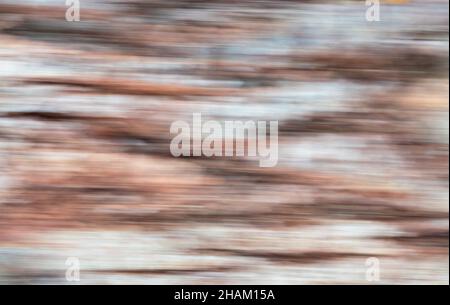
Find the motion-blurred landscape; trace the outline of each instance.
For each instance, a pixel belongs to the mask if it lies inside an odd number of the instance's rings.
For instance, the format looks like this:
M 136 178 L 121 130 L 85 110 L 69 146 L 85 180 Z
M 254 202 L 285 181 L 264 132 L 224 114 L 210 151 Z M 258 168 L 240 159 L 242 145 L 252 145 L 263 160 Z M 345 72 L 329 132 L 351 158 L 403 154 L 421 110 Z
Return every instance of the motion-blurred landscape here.
M 365 1 L 227 0 L 151 0 L 147 1 L 81 0 L 81 22 L 67 22 L 65 0 L 31 1 L 0 0 L 0 284 L 74 284 L 66 281 L 66 258 L 75 256 L 80 262 L 80 284 L 449 284 L 448 143 L 448 0 L 381 1 L 380 22 L 367 22 Z M 279 120 L 279 165 L 265 169 L 246 157 L 222 158 L 174 158 L 170 153 L 170 124 L 177 120 L 191 121 L 194 112 L 213 120 Z M 366 281 L 366 260 L 375 256 L 380 262 L 380 282 Z

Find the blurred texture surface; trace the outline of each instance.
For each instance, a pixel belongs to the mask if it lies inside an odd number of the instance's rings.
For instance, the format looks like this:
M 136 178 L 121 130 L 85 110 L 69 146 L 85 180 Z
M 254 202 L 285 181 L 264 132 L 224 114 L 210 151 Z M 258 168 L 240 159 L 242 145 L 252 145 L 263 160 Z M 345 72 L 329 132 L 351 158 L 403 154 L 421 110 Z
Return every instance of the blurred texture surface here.
M 81 22 L 66 22 L 64 1 L 0 1 L 0 284 L 65 284 L 66 257 L 79 257 L 83 284 L 366 284 L 366 258 L 377 257 L 381 264 L 381 284 L 448 284 L 448 0 L 382 1 L 380 22 L 366 22 L 364 1 L 227 1 L 223 0 L 81 1 Z M 181 119 L 190 121 L 193 111 L 217 120 L 280 120 L 279 162 L 276 168 L 259 168 L 256 163 L 242 158 L 173 158 L 169 151 L 171 122 Z

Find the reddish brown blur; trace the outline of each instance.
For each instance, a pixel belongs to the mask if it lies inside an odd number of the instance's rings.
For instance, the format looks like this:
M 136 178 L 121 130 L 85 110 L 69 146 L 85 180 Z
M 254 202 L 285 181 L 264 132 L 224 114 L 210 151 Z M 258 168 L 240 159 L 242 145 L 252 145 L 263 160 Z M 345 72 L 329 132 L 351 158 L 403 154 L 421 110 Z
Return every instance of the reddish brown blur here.
M 229 1 L 223 0 L 81 1 L 81 22 L 66 22 L 64 1 L 0 1 L 0 284 L 66 284 L 66 258 L 80 259 L 80 284 L 373 284 L 366 279 L 366 259 L 376 257 L 380 263 L 380 284 L 448 284 L 448 0 L 382 1 L 381 22 L 366 22 L 364 1 Z M 191 121 L 194 111 L 214 120 L 279 120 L 279 162 L 275 168 L 263 168 L 248 158 L 174 158 L 169 151 L 171 123 L 177 120 Z

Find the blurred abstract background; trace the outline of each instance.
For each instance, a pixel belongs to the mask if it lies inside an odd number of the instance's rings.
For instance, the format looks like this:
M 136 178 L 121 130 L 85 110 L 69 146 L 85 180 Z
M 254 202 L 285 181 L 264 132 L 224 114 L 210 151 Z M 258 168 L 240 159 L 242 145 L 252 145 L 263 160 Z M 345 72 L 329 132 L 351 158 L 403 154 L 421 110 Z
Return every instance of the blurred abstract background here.
M 74 284 L 66 281 L 66 258 L 79 258 L 81 284 L 375 284 L 366 280 L 366 258 L 376 257 L 380 263 L 380 284 L 449 284 L 448 145 L 448 0 L 381 1 L 380 22 L 367 22 L 365 1 L 234 0 L 81 0 L 81 22 L 67 22 L 65 0 L 0 0 L 0 284 Z M 191 121 L 193 111 L 216 120 L 279 120 L 279 162 L 275 168 L 262 168 L 246 158 L 173 158 L 169 152 L 171 122 L 181 120 Z

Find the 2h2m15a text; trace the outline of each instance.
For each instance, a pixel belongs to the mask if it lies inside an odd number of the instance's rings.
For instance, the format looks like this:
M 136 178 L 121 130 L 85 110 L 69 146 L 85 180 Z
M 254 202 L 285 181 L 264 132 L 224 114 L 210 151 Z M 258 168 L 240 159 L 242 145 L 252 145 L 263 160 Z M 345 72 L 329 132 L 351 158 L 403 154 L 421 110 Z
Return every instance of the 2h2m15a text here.
M 190 291 L 183 289 L 180 291 L 176 291 L 174 298 L 176 300 L 197 300 L 203 302 L 207 301 L 208 297 L 213 299 L 222 300 L 275 300 L 275 296 L 272 290 L 259 289 L 255 289 L 225 290 L 219 290 L 214 294 L 207 291 Z

